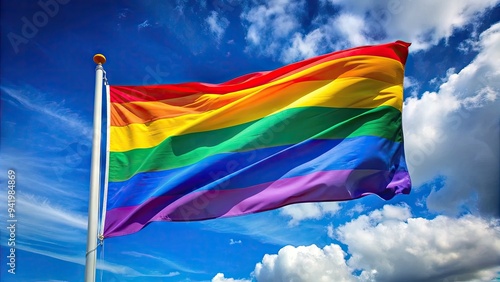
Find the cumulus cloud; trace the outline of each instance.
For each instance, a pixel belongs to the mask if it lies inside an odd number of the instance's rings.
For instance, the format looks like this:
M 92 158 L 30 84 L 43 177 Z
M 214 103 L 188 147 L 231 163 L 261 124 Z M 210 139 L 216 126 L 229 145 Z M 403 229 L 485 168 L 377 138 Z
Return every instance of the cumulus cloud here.
M 251 5 L 242 13 L 241 17 L 247 28 L 247 37 L 248 49 L 262 55 L 274 57 L 286 63 L 328 52 L 344 48 L 390 41 L 401 40 L 412 42 L 411 52 L 428 49 L 436 45 L 443 39 L 447 40 L 455 30 L 460 29 L 470 24 L 474 25 L 481 15 L 498 4 L 499 0 L 464 0 L 456 1 L 451 5 L 445 1 L 411 1 L 391 0 L 375 1 L 363 0 L 359 1 L 341 0 L 320 1 L 320 11 L 327 9 L 335 9 L 339 13 L 319 13 L 311 15 L 305 12 L 310 4 L 304 1 L 274 0 L 263 4 Z M 301 26 L 303 22 L 311 23 L 306 26 Z
M 247 29 L 246 39 L 249 45 L 249 50 L 255 50 L 262 55 L 271 56 L 280 55 L 284 45 L 289 45 L 290 37 L 294 41 L 299 53 L 303 51 L 307 52 L 308 47 L 303 43 L 309 41 L 298 34 L 294 39 L 294 34 L 300 32 L 301 26 L 300 20 L 306 6 L 305 1 L 287 0 L 272 0 L 251 7 L 242 13 L 241 18 Z M 287 54 L 287 59 L 293 58 L 292 54 Z
M 229 21 L 228 19 L 224 17 L 220 17 L 218 13 L 216 11 L 212 11 L 209 16 L 205 19 L 205 21 L 211 33 L 213 33 L 217 41 L 219 42 L 222 38 L 224 34 L 226 29 L 229 25 Z
M 459 218 L 441 216 L 431 219 L 413 217 L 409 207 L 405 205 L 400 206 L 386 205 L 384 207 L 361 216 L 335 229 L 330 225 L 327 230 L 329 236 L 338 240 L 348 248 L 346 254 L 338 244 L 331 244 L 321 248 L 315 245 L 305 246 L 285 246 L 275 254 L 265 254 L 261 262 L 257 263 L 252 275 L 258 281 L 372 281 L 486 281 L 495 278 L 500 268 L 500 221 L 490 220 L 471 215 L 466 215 Z
M 499 159 L 500 151 L 500 114 L 498 110 L 500 106 L 500 66 L 491 59 L 500 57 L 500 24 L 495 24 L 479 36 L 480 53 L 470 64 L 458 72 L 452 69 L 447 74 L 446 79 L 437 92 L 425 92 L 420 98 L 412 97 L 405 100 L 403 116 L 407 158 L 414 185 L 418 187 L 433 178 L 440 177 L 444 179 L 444 187 L 438 190 L 433 190 L 427 199 L 427 207 L 434 211 L 456 214 L 466 211 L 478 212 L 484 214 L 500 216 L 500 199 L 498 171 L 500 171 Z
M 366 37 L 365 32 L 366 31 L 365 22 L 360 14 L 343 13 L 334 19 L 332 23 L 336 30 L 336 33 L 339 34 L 342 39 L 346 41 L 351 45 L 356 46 L 364 45 L 369 43 L 369 41 Z
M 336 234 L 339 240 L 348 246 L 348 251 L 352 255 L 348 261 L 348 266 L 362 271 L 359 279 L 370 281 L 469 281 L 477 279 L 483 281 L 494 278 L 500 264 L 500 226 L 498 221 L 484 219 L 470 215 L 457 218 L 452 218 L 445 216 L 439 216 L 433 219 L 417 218 L 412 218 L 408 206 L 386 206 L 382 209 L 362 216 L 338 228 Z
M 300 221 L 308 219 L 318 219 L 322 218 L 327 215 L 332 215 L 336 213 L 341 209 L 341 205 L 336 202 L 325 202 L 323 203 L 304 203 L 289 205 L 284 207 L 280 209 L 280 213 L 285 216 L 292 217 L 288 224 L 291 226 L 296 226 Z
M 323 37 L 323 32 L 319 29 L 317 29 L 305 35 L 298 32 L 295 33 L 289 47 L 284 49 L 282 55 L 282 60 L 286 62 L 290 62 L 295 60 L 298 58 L 305 58 L 312 57 L 316 55 L 320 47 L 320 43 Z
M 225 278 L 224 274 L 222 273 L 217 273 L 212 279 L 211 281 L 214 282 L 250 282 L 250 280 L 242 279 Z
M 330 0 L 330 3 L 340 7 L 341 9 L 340 15 L 349 14 L 361 15 L 365 24 L 364 34 L 371 40 L 395 40 L 400 39 L 412 42 L 412 51 L 427 49 L 432 46 L 437 44 L 441 39 L 447 39 L 453 34 L 454 30 L 459 29 L 477 20 L 480 15 L 497 4 L 498 0 L 466 0 L 454 1 L 452 6 L 448 1 L 434 1 L 430 0 L 418 1 L 406 1 L 394 0 L 374 1 L 364 0 L 360 1 L 338 0 Z M 349 40 L 354 45 L 355 41 Z
M 292 246 L 285 246 L 276 254 L 269 255 L 267 254 L 263 257 L 262 262 L 258 263 L 255 268 L 254 273 L 256 279 L 261 282 L 288 281 L 325 281 L 353 281 L 353 277 L 345 261 L 345 255 L 340 246 L 332 244 L 321 249 L 315 245 L 294 247 Z

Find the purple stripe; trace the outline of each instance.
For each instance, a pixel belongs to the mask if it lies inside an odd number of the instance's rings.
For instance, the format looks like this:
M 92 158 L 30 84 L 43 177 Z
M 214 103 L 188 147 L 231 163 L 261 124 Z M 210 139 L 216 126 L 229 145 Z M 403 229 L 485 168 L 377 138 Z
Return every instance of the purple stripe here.
M 391 176 L 389 172 L 376 170 L 334 170 L 313 173 L 303 176 L 283 179 L 244 188 L 225 190 L 206 190 L 194 192 L 183 196 L 167 196 L 153 197 L 140 205 L 117 208 L 107 211 L 104 234 L 106 238 L 130 234 L 138 231 L 151 222 L 156 221 L 189 221 L 241 215 L 274 209 L 293 203 L 305 202 L 338 201 L 354 199 L 371 194 L 375 194 L 385 199 L 389 199 L 398 194 L 408 194 L 411 186 L 408 171 L 399 171 Z

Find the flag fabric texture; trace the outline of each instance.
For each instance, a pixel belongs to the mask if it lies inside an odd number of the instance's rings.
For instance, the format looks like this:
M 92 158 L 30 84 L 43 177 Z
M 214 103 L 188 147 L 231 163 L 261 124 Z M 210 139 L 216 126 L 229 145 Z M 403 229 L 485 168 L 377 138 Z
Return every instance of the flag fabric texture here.
M 111 113 L 108 196 L 104 234 L 106 238 L 134 233 L 154 221 L 192 221 L 240 215 L 275 209 L 292 203 L 349 200 L 373 194 L 387 200 L 398 194 L 410 193 L 411 183 L 404 156 L 402 118 L 404 68 L 410 43 L 398 41 L 381 45 L 360 47 L 327 54 L 288 65 L 272 71 L 248 74 L 220 84 L 201 83 L 197 82 L 166 85 L 134 86 L 110 86 Z

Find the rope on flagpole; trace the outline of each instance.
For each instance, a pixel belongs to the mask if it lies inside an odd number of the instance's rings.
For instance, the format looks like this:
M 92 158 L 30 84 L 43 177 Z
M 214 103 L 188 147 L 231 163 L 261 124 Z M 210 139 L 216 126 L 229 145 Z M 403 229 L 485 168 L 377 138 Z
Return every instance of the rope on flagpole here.
M 104 242 L 101 238 L 100 243 L 100 244 L 102 247 L 100 250 L 100 261 L 103 262 L 104 260 L 104 251 L 105 245 L 104 247 Z M 101 268 L 100 275 L 100 281 L 102 282 L 103 280 L 103 276 L 104 270 L 105 269 Z
M 104 180 L 103 197 L 101 215 L 101 223 L 99 235 L 99 240 L 104 240 L 104 236 L 103 236 L 105 224 L 106 211 L 107 207 L 108 188 L 109 172 L 109 165 L 110 143 L 110 87 L 108 81 L 106 77 L 106 73 L 104 71 L 104 82 L 106 89 L 106 134 L 105 165 Z
M 104 260 L 104 234 L 105 221 L 107 205 L 108 187 L 109 171 L 109 163 L 110 141 L 110 90 L 108 81 L 105 70 L 103 70 L 103 81 L 106 89 L 105 93 L 106 111 L 106 123 L 105 158 L 105 162 L 104 183 L 103 192 L 102 207 L 100 215 L 100 226 L 98 236 L 99 241 L 98 246 L 102 246 L 100 252 L 99 259 L 102 263 Z M 101 268 L 100 275 L 100 281 L 103 282 L 103 275 L 104 271 Z
M 103 246 L 103 244 L 104 246 L 103 241 L 100 240 L 97 244 L 96 247 L 91 250 L 87 251 L 86 253 L 86 257 L 93 252 L 96 251 L 99 246 Z

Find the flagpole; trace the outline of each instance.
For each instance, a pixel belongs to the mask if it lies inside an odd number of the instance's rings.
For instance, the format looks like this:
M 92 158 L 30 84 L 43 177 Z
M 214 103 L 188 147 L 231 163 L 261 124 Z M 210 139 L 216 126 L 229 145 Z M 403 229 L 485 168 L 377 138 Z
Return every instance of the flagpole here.
M 104 70 L 102 66 L 106 61 L 105 57 L 101 54 L 97 54 L 92 58 L 96 64 L 95 95 L 94 105 L 93 128 L 92 155 L 91 162 L 90 185 L 88 215 L 87 246 L 86 251 L 85 278 L 85 282 L 95 282 L 96 262 L 96 255 L 98 231 L 99 194 L 100 192 L 100 166 L 101 134 L 102 112 L 102 96 L 103 76 Z

